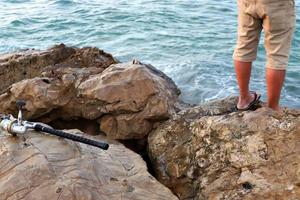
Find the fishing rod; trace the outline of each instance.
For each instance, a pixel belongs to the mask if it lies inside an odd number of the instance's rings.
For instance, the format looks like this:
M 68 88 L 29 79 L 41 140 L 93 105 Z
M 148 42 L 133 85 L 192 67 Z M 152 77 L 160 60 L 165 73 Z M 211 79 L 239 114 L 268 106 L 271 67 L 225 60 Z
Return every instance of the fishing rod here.
M 54 129 L 49 126 L 48 125 L 37 122 L 24 121 L 23 118 L 23 108 L 26 104 L 26 102 L 22 100 L 17 100 L 16 104 L 19 110 L 17 119 L 12 116 L 14 115 L 8 115 L 0 114 L 0 129 L 9 133 L 14 136 L 18 135 L 19 134 L 26 134 L 28 130 L 32 129 L 37 131 L 38 132 L 43 132 L 58 136 L 64 138 L 74 141 L 97 147 L 106 150 L 109 148 L 109 144 L 99 141 L 94 140 L 80 136 L 68 133 L 60 130 Z

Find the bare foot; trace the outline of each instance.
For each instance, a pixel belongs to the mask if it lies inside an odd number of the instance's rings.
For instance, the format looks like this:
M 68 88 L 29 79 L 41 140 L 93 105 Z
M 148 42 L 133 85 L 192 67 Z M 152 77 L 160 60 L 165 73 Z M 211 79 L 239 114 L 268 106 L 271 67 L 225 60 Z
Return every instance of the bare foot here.
M 284 110 L 287 108 L 285 107 L 279 107 L 279 106 L 274 109 L 270 106 L 267 106 L 269 105 L 265 102 L 263 102 L 261 103 L 262 107 L 264 107 L 272 109 L 272 111 L 274 111 L 280 114 L 284 113 Z
M 270 108 L 275 111 L 279 113 L 283 113 L 283 111 L 281 107 L 279 106 L 275 107 L 267 106 Z
M 275 111 L 280 112 L 281 111 L 281 107 L 279 106 L 272 106 L 268 105 L 266 106 L 274 110 Z

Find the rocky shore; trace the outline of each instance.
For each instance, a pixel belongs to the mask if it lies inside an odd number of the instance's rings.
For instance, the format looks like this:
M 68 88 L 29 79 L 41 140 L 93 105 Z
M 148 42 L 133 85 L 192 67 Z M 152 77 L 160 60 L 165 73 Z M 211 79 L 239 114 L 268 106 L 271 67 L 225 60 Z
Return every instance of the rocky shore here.
M 111 144 L 108 151 L 102 150 L 33 131 L 23 136 L 13 137 L 0 132 L 0 200 L 65 199 L 91 200 L 120 199 L 170 200 L 239 199 L 300 199 L 300 110 L 286 109 L 280 114 L 263 107 L 254 111 L 232 112 L 237 99 L 233 97 L 212 101 L 202 105 L 192 106 L 180 101 L 180 91 L 172 80 L 163 73 L 152 66 L 135 60 L 128 63 L 121 63 L 111 55 L 96 48 L 73 48 L 61 44 L 45 51 L 31 50 L 0 56 L 0 113 L 9 113 L 17 116 L 16 100 L 21 99 L 26 101 L 24 112 L 26 119 L 46 123 L 54 127 L 92 138 L 103 140 Z

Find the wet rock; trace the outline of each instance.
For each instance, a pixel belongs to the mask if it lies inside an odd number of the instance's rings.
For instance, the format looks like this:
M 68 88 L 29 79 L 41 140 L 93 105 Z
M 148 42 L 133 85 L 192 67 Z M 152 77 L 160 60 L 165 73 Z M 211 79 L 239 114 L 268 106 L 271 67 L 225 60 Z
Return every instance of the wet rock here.
M 139 155 L 127 149 L 120 143 L 110 141 L 111 145 L 108 151 L 104 151 L 98 148 L 48 135 L 35 132 L 31 132 L 23 136 L 16 137 L 4 135 L 4 132 L 0 132 L 0 200 L 58 200 L 56 199 L 65 200 L 114 200 L 125 199 L 132 200 L 136 199 L 145 200 L 151 199 L 156 200 L 174 200 L 178 198 L 173 195 L 171 191 L 162 185 L 147 172 L 146 164 Z M 78 134 L 78 130 L 71 130 L 72 134 Z
M 176 112 L 177 108 L 179 91 L 173 81 L 164 74 L 150 65 L 145 65 L 136 60 L 131 63 L 112 64 L 117 62 L 109 55 L 96 48 L 83 48 L 81 49 L 71 49 L 72 54 L 67 58 L 57 61 L 52 61 L 49 66 L 40 69 L 38 74 L 34 77 L 22 80 L 11 85 L 0 97 L 0 112 L 16 114 L 17 110 L 15 104 L 16 100 L 21 99 L 26 100 L 25 113 L 26 119 L 42 121 L 48 123 L 59 120 L 72 120 L 83 119 L 97 121 L 100 125 L 100 130 L 112 139 L 142 139 L 152 130 L 153 124 L 167 119 Z M 69 48 L 60 46 L 46 51 L 49 55 L 46 60 L 51 60 L 52 57 L 57 58 L 50 52 L 57 52 L 54 50 Z
M 285 109 L 283 113 L 279 114 L 266 108 L 260 108 L 255 111 L 237 112 L 230 112 L 229 108 L 235 105 L 236 98 L 229 98 L 182 111 L 171 119 L 161 125 L 148 136 L 148 152 L 158 180 L 167 186 L 181 199 L 289 199 L 297 199 L 300 195 L 300 170 L 300 110 Z

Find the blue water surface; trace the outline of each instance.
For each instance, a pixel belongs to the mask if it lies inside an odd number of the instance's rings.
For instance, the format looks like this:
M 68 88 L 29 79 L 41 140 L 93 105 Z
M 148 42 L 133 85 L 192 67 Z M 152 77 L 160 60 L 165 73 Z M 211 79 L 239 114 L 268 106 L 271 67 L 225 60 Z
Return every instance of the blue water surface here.
M 112 54 L 121 61 L 125 62 L 135 58 L 145 63 L 150 63 L 164 72 L 173 79 L 182 91 L 182 99 L 190 103 L 201 103 L 213 99 L 238 93 L 233 67 L 232 56 L 236 38 L 237 17 L 236 0 L 230 0 L 129 0 L 4 0 L 0 0 L 0 53 L 10 52 L 28 48 L 45 49 L 59 43 L 78 46 L 96 46 Z M 297 18 L 297 24 L 286 81 L 282 94 L 282 105 L 300 108 L 300 18 Z M 265 67 L 265 60 L 263 42 L 260 43 L 258 59 L 254 64 L 251 85 L 251 89 L 261 92 L 266 100 Z M 297 13 L 300 14 L 300 2 L 296 1 Z

